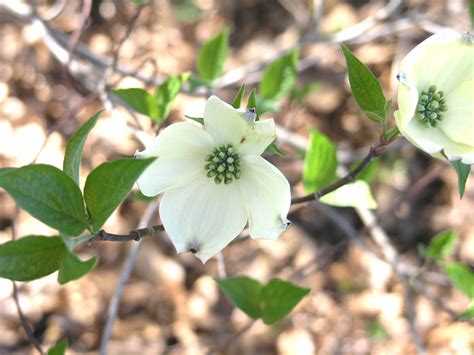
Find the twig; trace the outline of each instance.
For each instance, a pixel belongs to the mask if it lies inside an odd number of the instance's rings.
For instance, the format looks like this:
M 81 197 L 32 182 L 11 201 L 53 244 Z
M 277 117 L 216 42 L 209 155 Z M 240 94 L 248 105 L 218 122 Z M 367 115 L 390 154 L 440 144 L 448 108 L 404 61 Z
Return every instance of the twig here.
M 372 160 L 374 158 L 379 156 L 383 152 L 387 145 L 387 144 L 383 139 L 383 137 L 381 137 L 379 142 L 370 148 L 368 153 L 364 159 L 352 170 L 348 173 L 342 178 L 322 189 L 313 194 L 309 194 L 305 196 L 294 198 L 291 200 L 291 204 L 297 204 L 311 201 L 318 200 L 323 196 L 338 189 L 339 188 L 355 180 L 355 179 Z
M 153 236 L 158 233 L 164 231 L 163 225 L 158 225 L 154 226 L 151 226 L 143 228 L 132 230 L 127 234 L 117 234 L 109 233 L 104 230 L 100 230 L 94 237 L 89 240 L 90 242 L 95 241 L 117 241 L 121 242 L 126 241 L 139 241 L 145 237 Z
M 226 278 L 227 276 L 226 268 L 225 263 L 224 254 L 223 256 L 223 251 L 222 251 L 216 255 L 217 262 L 217 266 L 219 278 Z
M 418 354 L 422 355 L 426 354 L 426 348 L 423 340 L 418 329 L 416 322 L 416 315 L 414 305 L 414 299 L 415 295 L 412 286 L 411 286 L 407 277 L 403 277 L 402 282 L 404 290 L 404 300 L 406 312 L 406 317 L 408 321 L 411 335 L 414 342 L 416 346 Z
M 40 354 L 44 354 L 44 351 L 39 341 L 35 338 L 34 333 L 25 316 L 20 305 L 18 291 L 16 283 L 12 280 L 13 288 L 13 296 L 17 310 L 18 315 L 22 326 L 26 334 L 28 339 L 33 346 L 37 349 Z M 19 211 L 18 207 L 16 207 L 15 214 L 12 220 L 12 224 L 11 228 L 12 232 L 12 240 L 15 240 L 17 235 L 16 230 L 16 221 Z
M 100 351 L 100 355 L 106 355 L 107 353 L 108 345 L 112 334 L 113 326 L 117 317 L 119 305 L 125 285 L 129 279 L 139 252 L 143 239 L 139 239 L 138 243 L 134 243 L 131 247 L 128 255 L 120 275 L 119 281 L 109 305 L 107 315 L 107 320 L 103 330 Z M 148 228 L 142 228 L 149 223 L 158 207 L 158 201 L 155 200 L 150 203 L 145 211 L 139 225 L 138 231 Z

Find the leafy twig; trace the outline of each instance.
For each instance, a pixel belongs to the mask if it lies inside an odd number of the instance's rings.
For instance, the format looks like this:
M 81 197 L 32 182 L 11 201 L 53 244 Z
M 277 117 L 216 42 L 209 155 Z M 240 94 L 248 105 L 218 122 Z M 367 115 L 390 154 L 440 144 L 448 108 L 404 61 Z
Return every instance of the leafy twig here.
M 342 178 L 322 189 L 312 194 L 309 194 L 305 196 L 294 198 L 291 200 L 291 204 L 296 204 L 318 200 L 323 196 L 338 189 L 339 188 L 355 180 L 355 179 L 372 160 L 377 157 L 383 152 L 387 145 L 387 141 L 386 143 L 382 136 L 377 144 L 372 146 L 364 159 L 352 170 L 348 173 Z

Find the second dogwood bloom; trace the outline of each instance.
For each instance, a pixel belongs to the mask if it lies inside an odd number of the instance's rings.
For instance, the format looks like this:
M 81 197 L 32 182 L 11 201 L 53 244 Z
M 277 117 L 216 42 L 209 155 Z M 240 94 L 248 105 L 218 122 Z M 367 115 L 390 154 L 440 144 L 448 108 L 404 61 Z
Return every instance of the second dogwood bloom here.
M 399 110 L 395 112 L 395 116 L 398 128 L 403 135 L 422 150 L 437 157 L 445 156 L 450 160 L 460 160 L 465 164 L 474 164 L 474 37 L 469 33 L 461 35 L 451 30 L 445 30 L 428 38 L 417 46 L 402 60 L 398 77 L 400 82 L 398 93 L 398 102 Z
M 136 153 L 138 158 L 157 157 L 156 161 L 150 165 L 137 182 L 142 193 L 147 196 L 154 196 L 164 192 L 160 207 L 160 216 L 164 226 L 178 252 L 191 251 L 204 262 L 215 255 L 240 233 L 248 222 L 250 236 L 259 239 L 276 239 L 289 224 L 287 216 L 291 200 L 289 183 L 279 170 L 260 156 L 275 138 L 275 125 L 273 120 L 255 121 L 255 114 L 251 111 L 237 110 L 213 95 L 207 101 L 204 113 L 204 128 L 190 122 L 176 123 L 163 130 L 143 152 Z

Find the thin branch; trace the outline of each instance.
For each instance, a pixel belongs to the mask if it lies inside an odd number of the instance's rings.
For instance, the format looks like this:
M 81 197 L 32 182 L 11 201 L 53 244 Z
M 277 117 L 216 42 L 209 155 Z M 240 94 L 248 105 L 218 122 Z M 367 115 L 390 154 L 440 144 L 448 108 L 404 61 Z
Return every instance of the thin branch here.
M 380 141 L 369 149 L 369 151 L 365 158 L 352 170 L 348 173 L 342 178 L 315 193 L 300 197 L 294 198 L 291 200 L 291 204 L 296 204 L 318 200 L 323 196 L 330 193 L 347 184 L 354 181 L 355 179 L 373 159 L 379 156 L 383 152 L 387 145 L 382 136 L 381 135 Z
M 406 317 L 408 321 L 409 325 L 410 332 L 413 340 L 416 346 L 418 354 L 422 355 L 426 354 L 426 348 L 423 340 L 418 329 L 416 322 L 416 312 L 414 307 L 415 295 L 413 287 L 410 285 L 408 277 L 403 277 L 402 282 L 404 290 L 404 300 L 406 312 Z
M 113 326 L 117 317 L 117 315 L 121 298 L 125 285 L 129 279 L 139 253 L 139 251 L 143 241 L 140 236 L 138 243 L 134 243 L 131 247 L 128 255 L 120 275 L 119 281 L 109 305 L 107 315 L 107 320 L 103 330 L 100 351 L 100 355 L 106 355 L 107 353 L 108 345 L 112 335 Z M 144 230 L 149 230 L 149 228 L 142 228 L 150 222 L 158 207 L 158 201 L 154 200 L 149 204 L 140 221 L 137 234 L 128 234 L 138 236 L 143 231 L 143 236 L 145 236 Z
M 17 310 L 18 315 L 22 326 L 26 334 L 28 339 L 33 346 L 37 349 L 40 354 L 44 354 L 44 351 L 40 342 L 35 338 L 34 333 L 25 316 L 20 305 L 18 291 L 16 283 L 12 280 L 13 288 L 13 296 Z M 12 224 L 11 228 L 12 232 L 12 240 L 15 240 L 17 235 L 16 228 L 16 221 L 19 211 L 18 207 L 16 207 L 15 214 L 12 220 Z
M 117 241 L 121 242 L 126 241 L 139 241 L 145 237 L 150 237 L 155 235 L 160 232 L 164 231 L 164 227 L 160 223 L 160 225 L 153 226 L 132 230 L 127 234 L 117 234 L 109 233 L 104 230 L 100 230 L 94 237 L 89 240 L 90 242 L 95 241 Z

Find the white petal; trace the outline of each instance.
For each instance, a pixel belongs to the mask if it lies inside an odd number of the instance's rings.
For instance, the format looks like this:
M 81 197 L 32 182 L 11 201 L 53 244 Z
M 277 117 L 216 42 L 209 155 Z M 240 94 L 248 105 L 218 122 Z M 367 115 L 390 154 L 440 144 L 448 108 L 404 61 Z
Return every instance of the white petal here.
M 215 96 L 211 96 L 207 101 L 204 112 L 204 126 L 208 132 L 218 145 L 223 144 L 232 144 L 237 147 L 244 135 L 247 129 L 247 123 L 240 113 L 230 105 Z
M 470 146 L 452 141 L 439 127 L 424 126 L 418 119 L 413 119 L 405 125 L 399 124 L 400 119 L 400 115 L 397 110 L 394 115 L 401 133 L 410 141 L 418 147 L 426 152 L 440 158 L 440 155 L 436 154 L 442 151 L 451 159 L 462 157 L 473 152 L 474 148 Z
M 398 90 L 397 102 L 399 109 L 399 117 L 397 121 L 397 124 L 400 130 L 414 117 L 419 97 L 417 87 L 411 83 L 408 82 L 404 84 L 400 83 Z
M 291 201 L 291 195 L 290 186 L 287 180 L 281 172 L 274 166 L 259 156 L 250 155 L 242 157 L 242 175 L 240 179 L 236 181 L 239 186 L 242 195 L 242 199 L 248 211 L 250 237 L 258 239 L 275 239 L 288 227 L 289 223 L 287 216 Z
M 416 85 L 418 91 L 425 90 L 431 85 L 436 85 L 438 89 L 448 93 L 460 82 L 472 75 L 472 70 L 474 51 L 473 45 L 461 40 L 461 34 L 451 30 L 447 30 L 431 36 L 427 39 L 415 47 L 401 62 L 400 67 L 400 71 L 404 73 L 407 81 Z
M 160 216 L 165 229 L 178 252 L 187 252 L 192 248 L 196 250 L 195 254 L 203 263 L 220 251 L 242 231 L 247 221 L 246 209 L 242 203 L 237 185 L 233 183 L 228 185 L 215 185 L 214 180 L 201 175 L 191 183 L 165 192 L 160 205 Z
M 446 98 L 447 111 L 444 115 L 443 121 L 439 125 L 446 135 L 454 141 L 474 147 L 474 81 L 465 81 L 447 95 Z M 474 74 L 474 65 L 472 70 Z
M 276 131 L 275 124 L 272 118 L 267 120 L 259 121 L 248 124 L 248 127 L 244 135 L 243 139 L 241 139 L 241 144 L 239 148 L 239 152 L 244 155 L 261 155 L 270 144 L 272 143 L 276 136 Z
M 175 123 L 163 130 L 145 150 L 136 154 L 138 158 L 158 157 L 145 171 L 137 181 L 137 183 L 142 193 L 147 196 L 154 196 L 168 189 L 183 185 L 193 180 L 196 175 L 204 173 L 205 156 L 211 152 L 214 146 L 214 142 L 207 132 L 200 127 L 190 122 Z

